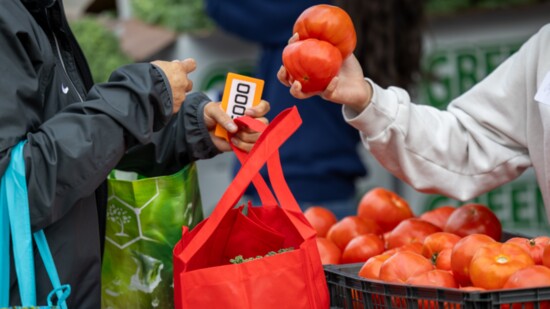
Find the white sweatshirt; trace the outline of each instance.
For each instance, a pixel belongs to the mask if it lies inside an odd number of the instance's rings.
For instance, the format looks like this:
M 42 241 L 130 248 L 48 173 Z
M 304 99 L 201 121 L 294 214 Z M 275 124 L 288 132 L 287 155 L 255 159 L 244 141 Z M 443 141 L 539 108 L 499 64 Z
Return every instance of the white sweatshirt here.
M 550 23 L 526 42 L 520 49 L 477 85 L 451 102 L 445 112 L 426 105 L 417 105 L 411 102 L 408 93 L 394 86 L 384 90 L 369 80 L 374 90 L 371 104 L 359 114 L 344 105 L 343 114 L 348 123 L 359 130 L 364 144 L 383 166 L 396 176 L 422 192 L 442 194 L 462 201 L 470 199 L 517 178 L 529 167 L 534 167 L 547 211 L 550 216 Z

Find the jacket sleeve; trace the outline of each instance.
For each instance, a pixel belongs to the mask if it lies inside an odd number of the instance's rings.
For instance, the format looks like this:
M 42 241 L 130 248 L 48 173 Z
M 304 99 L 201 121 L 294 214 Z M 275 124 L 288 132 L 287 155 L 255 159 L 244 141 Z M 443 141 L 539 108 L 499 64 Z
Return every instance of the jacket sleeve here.
M 10 149 L 21 140 L 28 139 L 24 151 L 26 166 L 32 229 L 41 229 L 57 221 L 74 207 L 80 207 L 79 202 L 85 198 L 91 196 L 122 157 L 126 149 L 134 143 L 150 143 L 155 130 L 161 128 L 170 121 L 172 108 L 171 94 L 163 75 L 156 67 L 148 63 L 128 65 L 119 69 L 113 73 L 108 83 L 95 85 L 83 101 L 70 104 L 64 107 L 49 94 L 55 68 L 51 55 L 51 46 L 41 31 L 32 31 L 36 27 L 19 1 L 2 2 L 0 13 L 0 40 L 2 47 L 0 54 L 0 113 L 0 173 L 4 173 L 9 160 Z M 58 92 L 59 85 L 53 85 Z
M 393 87 L 384 90 L 373 83 L 374 93 L 371 104 L 361 113 L 357 114 L 344 106 L 343 110 L 344 116 L 349 123 L 359 130 L 364 144 L 383 166 L 396 176 L 422 192 L 443 194 L 459 200 L 468 200 L 516 178 L 532 165 L 527 146 L 527 136 L 537 132 L 527 132 L 528 104 L 534 104 L 534 88 L 539 62 L 546 50 L 550 29 L 548 26 L 525 43 L 518 52 L 509 58 L 487 77 L 471 89 L 450 103 L 444 112 L 429 106 L 412 104 L 406 91 Z M 542 41 L 544 31 L 546 39 Z
M 116 71 L 107 83 L 94 86 L 83 103 L 73 103 L 40 125 L 37 130 L 26 134 L 28 143 L 25 149 L 25 159 L 28 171 L 29 204 L 31 205 L 31 223 L 35 229 L 42 228 L 56 221 L 69 211 L 71 206 L 78 207 L 78 200 L 92 194 L 122 157 L 130 141 L 145 143 L 150 142 L 155 128 L 160 128 L 169 121 L 172 105 L 167 86 L 161 74 L 152 64 L 136 64 L 127 66 Z
M 211 101 L 204 93 L 193 93 L 188 95 L 179 112 L 164 129 L 154 133 L 151 142 L 143 145 L 137 144 L 128 150 L 118 165 L 117 169 L 134 171 L 146 176 L 150 177 L 175 173 L 188 164 L 199 159 L 208 159 L 221 152 L 215 146 L 207 129 L 204 123 L 204 106 Z

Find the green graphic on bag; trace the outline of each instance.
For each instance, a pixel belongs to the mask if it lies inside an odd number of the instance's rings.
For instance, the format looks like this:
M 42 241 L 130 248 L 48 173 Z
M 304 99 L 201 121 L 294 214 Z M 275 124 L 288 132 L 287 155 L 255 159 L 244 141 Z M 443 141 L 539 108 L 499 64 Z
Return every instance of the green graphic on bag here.
M 196 164 L 190 164 L 178 173 L 168 176 L 144 178 L 133 173 L 114 171 L 110 174 L 108 181 L 109 187 L 105 249 L 102 270 L 102 309 L 118 308 L 173 308 L 173 285 L 172 248 L 181 237 L 182 226 L 193 227 L 203 219 L 203 215 Z

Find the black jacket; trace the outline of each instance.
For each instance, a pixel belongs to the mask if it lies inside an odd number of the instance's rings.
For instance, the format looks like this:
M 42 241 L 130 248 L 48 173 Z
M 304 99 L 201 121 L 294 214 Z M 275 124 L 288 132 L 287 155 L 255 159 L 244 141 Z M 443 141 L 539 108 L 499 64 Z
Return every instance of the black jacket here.
M 62 282 L 70 284 L 72 289 L 68 304 L 70 308 L 100 308 L 100 289 L 101 253 L 105 215 L 106 193 L 105 178 L 113 168 L 132 170 L 151 176 L 174 173 L 193 160 L 211 157 L 218 153 L 209 136 L 202 117 L 204 105 L 209 101 L 206 96 L 199 94 L 189 96 L 178 115 L 170 117 L 172 106 L 170 89 L 163 73 L 150 63 L 132 64 L 116 70 L 107 83 L 94 85 L 84 57 L 68 26 L 60 0 L 1 0 L 0 8 L 0 173 L 4 172 L 9 161 L 10 148 L 23 139 L 29 140 L 24 150 L 27 173 L 32 230 L 44 229 Z M 45 303 L 45 299 L 51 288 L 43 267 L 35 251 L 38 286 L 37 294 L 41 305 Z M 19 297 L 12 264 L 11 304 L 19 304 Z

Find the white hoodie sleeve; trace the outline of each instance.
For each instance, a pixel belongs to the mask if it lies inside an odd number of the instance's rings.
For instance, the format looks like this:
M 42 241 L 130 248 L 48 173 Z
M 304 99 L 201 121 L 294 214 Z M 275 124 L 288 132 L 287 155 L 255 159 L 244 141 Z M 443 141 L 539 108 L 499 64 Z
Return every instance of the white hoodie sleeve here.
M 519 51 L 508 59 L 487 77 L 467 92 L 451 102 L 446 110 L 442 111 L 430 106 L 414 104 L 405 90 L 395 87 L 383 89 L 368 79 L 374 90 L 371 104 L 359 114 L 344 106 L 343 113 L 345 120 L 359 131 L 364 144 L 382 165 L 396 176 L 422 192 L 443 194 L 459 200 L 468 200 L 514 179 L 532 165 L 528 152 L 528 134 L 540 134 L 536 132 L 528 132 L 528 122 L 533 120 L 527 104 L 534 104 L 532 89 L 536 89 L 537 55 L 546 49 L 539 40 L 542 31 L 549 33 L 550 27 L 546 26 L 523 45 Z

